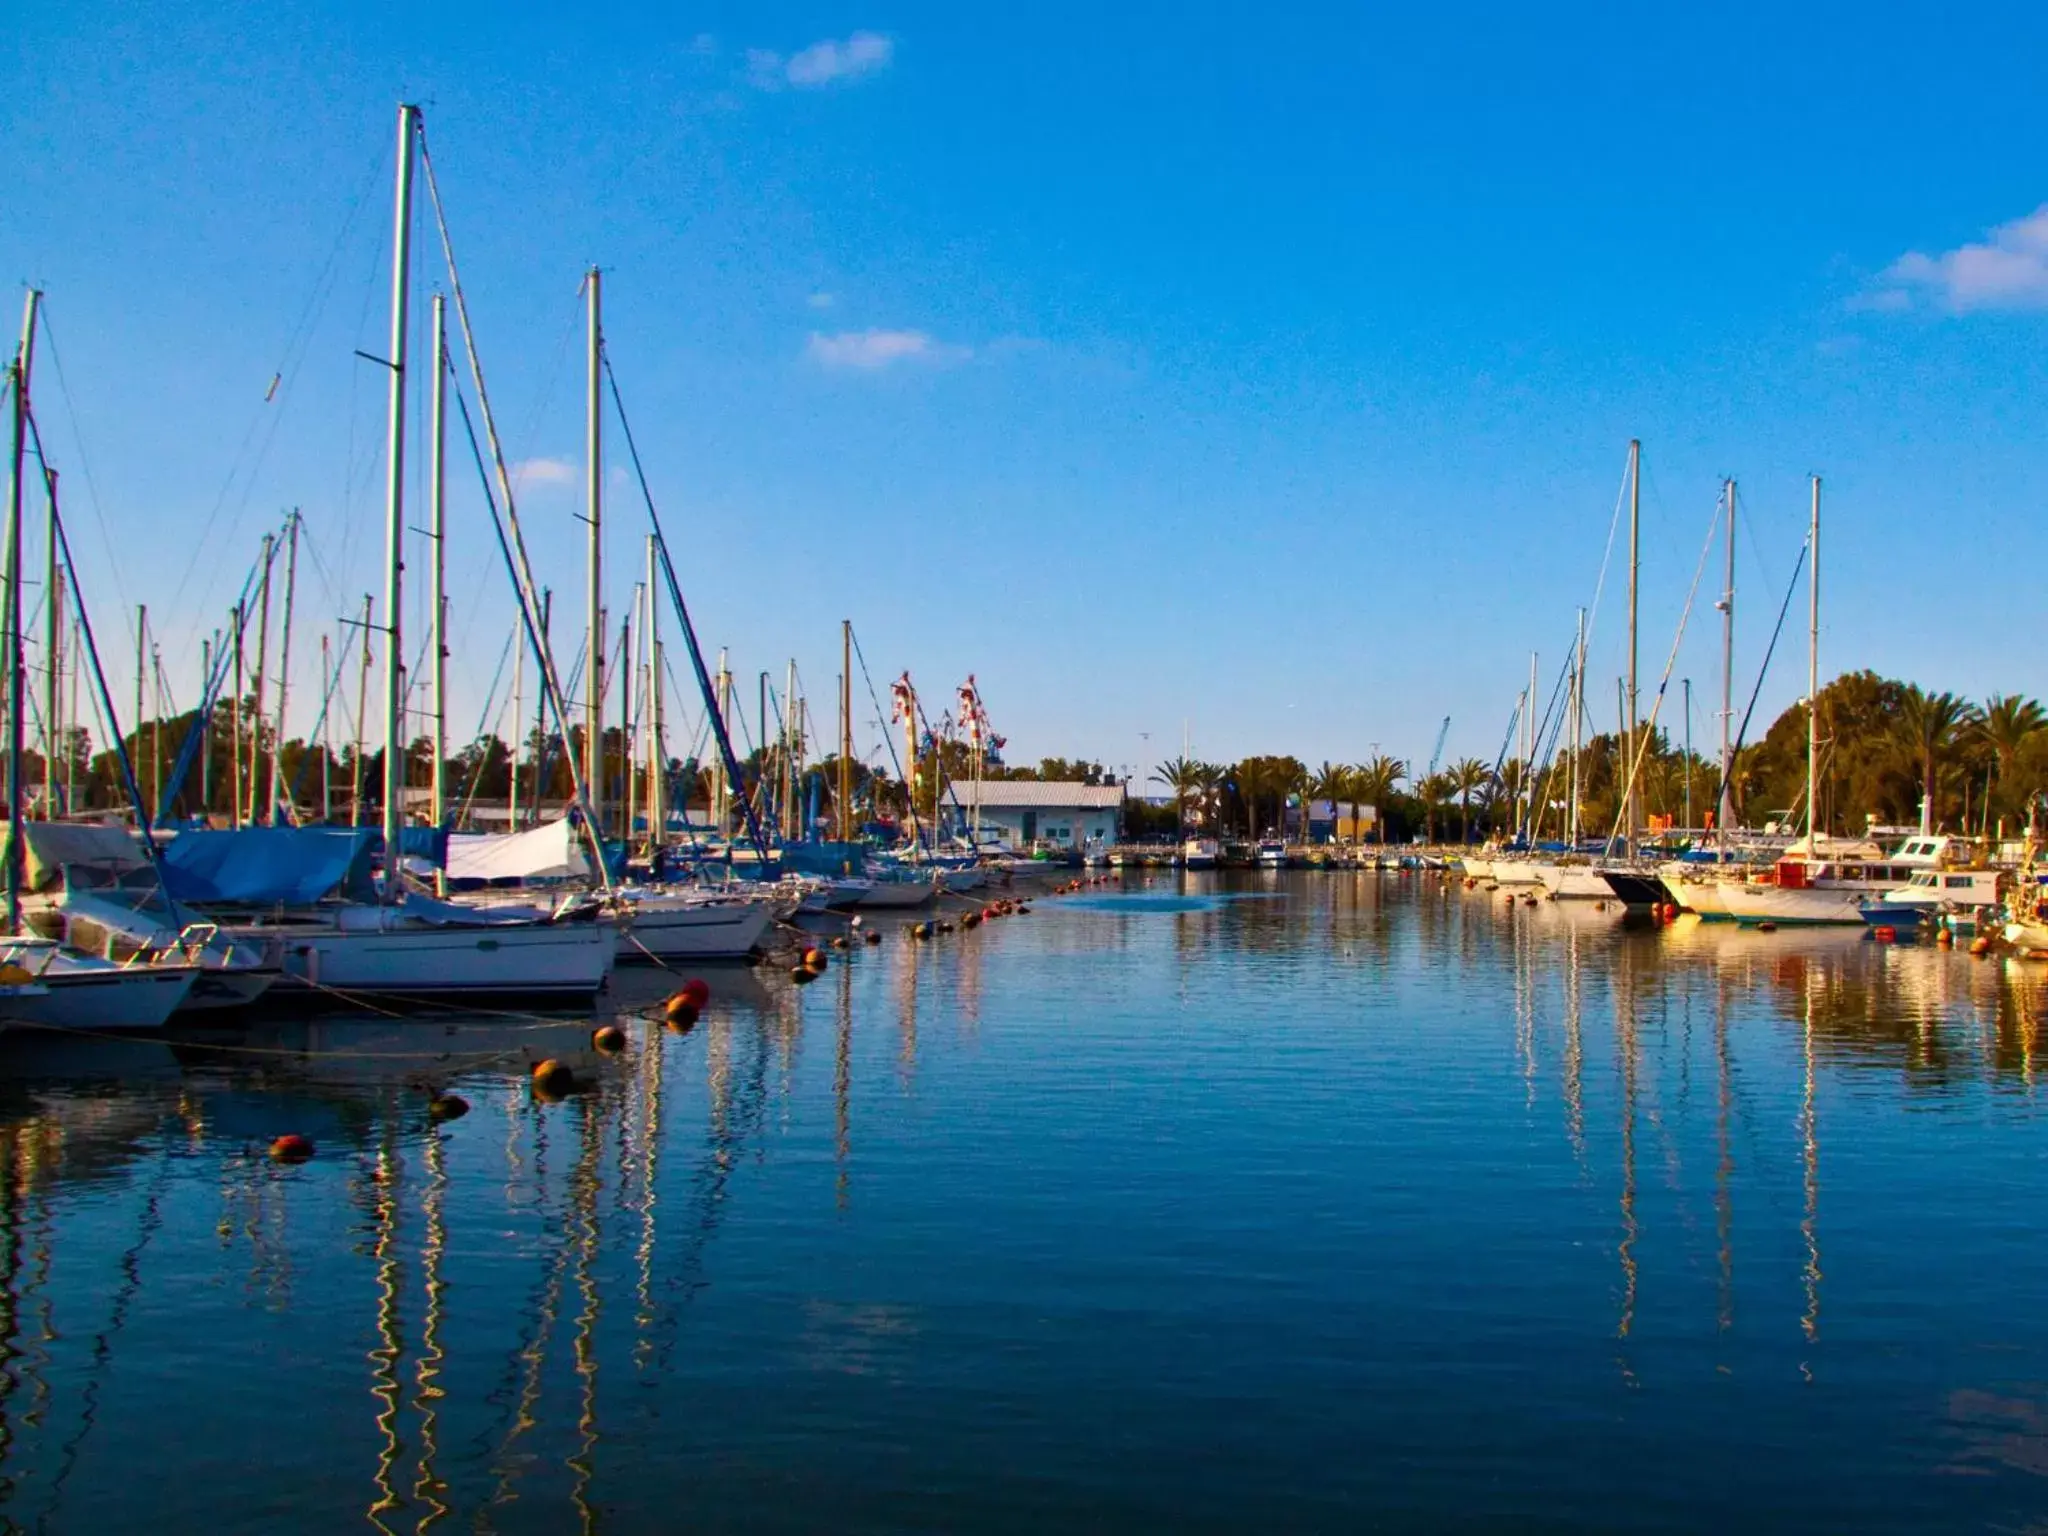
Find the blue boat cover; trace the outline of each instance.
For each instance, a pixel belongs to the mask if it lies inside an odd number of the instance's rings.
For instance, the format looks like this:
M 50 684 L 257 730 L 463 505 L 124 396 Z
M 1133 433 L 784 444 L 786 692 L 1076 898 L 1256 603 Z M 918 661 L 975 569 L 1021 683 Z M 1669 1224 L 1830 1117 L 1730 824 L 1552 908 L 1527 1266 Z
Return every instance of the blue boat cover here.
M 252 828 L 236 831 L 187 831 L 170 840 L 161 853 L 165 883 L 173 899 L 193 903 L 308 904 L 334 894 L 366 899 L 374 894 L 371 876 L 372 851 L 381 839 L 373 828 Z

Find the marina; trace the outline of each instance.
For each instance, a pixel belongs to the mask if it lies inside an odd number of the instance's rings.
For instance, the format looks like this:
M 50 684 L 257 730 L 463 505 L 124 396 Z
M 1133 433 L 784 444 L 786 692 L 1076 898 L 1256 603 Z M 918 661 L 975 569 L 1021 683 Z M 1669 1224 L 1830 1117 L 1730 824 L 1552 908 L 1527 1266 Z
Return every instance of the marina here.
M 1108 1517 L 1152 1529 L 1509 1521 L 1538 1503 L 1556 1528 L 2005 1528 L 2038 1508 L 2048 1333 L 2034 1305 L 2048 1262 L 2005 1212 L 2036 1188 L 2046 971 L 1922 945 L 1609 918 L 1580 903 L 1502 904 L 1452 878 L 1302 871 L 1111 877 L 929 943 L 892 929 L 800 987 L 767 968 L 713 967 L 703 1017 L 685 1031 L 658 1022 L 656 984 L 602 1015 L 541 1020 L 324 1020 L 116 1042 L 49 1033 L 4 1036 L 1 1460 L 10 1519 L 72 1530 L 164 1524 L 265 1531 L 289 1502 L 316 1499 L 326 1526 L 650 1529 L 690 1525 L 763 1529 L 1028 1528 Z M 203 1358 L 217 1433 L 166 1441 Z M 579 1086 L 558 1099 L 529 1083 L 540 1058 L 567 1063 Z M 287 1133 L 314 1148 L 299 1165 L 264 1155 Z M 591 1046 L 593 1023 L 624 1022 L 616 1055 Z
M 2041 555 L 2038 331 L 2048 306 L 2048 217 L 2025 146 L 2047 20 L 2001 14 L 1999 36 L 1758 18 L 1374 12 L 1091 14 L 1087 24 L 905 1 L 885 17 L 627 7 L 582 29 L 544 11 L 222 6 L 136 17 L 87 0 L 24 12 L 0 70 L 23 133 L 0 188 L 0 248 L 21 278 L 0 397 L 0 1533 L 1671 1531 L 2048 1533 L 2048 679 L 2030 635 Z

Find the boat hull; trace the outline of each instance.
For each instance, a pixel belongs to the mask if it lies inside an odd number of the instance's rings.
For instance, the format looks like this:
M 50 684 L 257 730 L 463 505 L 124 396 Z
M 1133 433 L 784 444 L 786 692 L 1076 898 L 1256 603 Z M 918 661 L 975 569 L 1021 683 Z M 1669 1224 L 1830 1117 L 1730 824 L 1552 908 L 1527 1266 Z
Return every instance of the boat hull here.
M 1722 895 L 1730 917 L 1748 927 L 1759 923 L 1862 926 L 1862 903 L 1872 892 L 1853 888 L 1823 887 L 1787 888 L 1756 882 L 1725 886 Z
M 855 900 L 854 906 L 861 909 L 906 909 L 928 905 L 935 897 L 935 887 L 929 880 L 908 880 L 900 881 L 878 880 Z
M 1620 900 L 1625 906 L 1647 908 L 1663 905 L 1666 899 L 1666 892 L 1660 880 L 1654 875 L 1625 870 L 1603 869 L 1599 873 L 1612 898 Z
M 273 995 L 361 997 L 396 999 L 529 1000 L 575 1001 L 596 995 L 612 968 L 615 940 L 611 927 L 595 922 L 549 924 L 299 931 L 285 937 L 284 974 Z
M 161 1029 L 189 996 L 198 974 L 197 968 L 138 966 L 86 971 L 49 971 L 36 977 L 36 986 L 10 990 L 0 1001 L 0 1024 L 64 1029 L 146 1030 Z
M 745 957 L 760 944 L 772 924 L 772 913 L 764 906 L 753 903 L 717 904 L 639 907 L 615 924 L 617 960 L 621 963 L 657 963 L 678 959 L 729 959 Z

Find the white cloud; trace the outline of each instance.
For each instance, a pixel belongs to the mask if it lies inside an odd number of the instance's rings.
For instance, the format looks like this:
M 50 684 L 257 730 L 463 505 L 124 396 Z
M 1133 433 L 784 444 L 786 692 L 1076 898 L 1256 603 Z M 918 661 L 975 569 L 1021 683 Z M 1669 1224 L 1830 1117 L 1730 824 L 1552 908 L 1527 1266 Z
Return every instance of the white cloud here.
M 923 331 L 872 329 L 864 331 L 832 333 L 811 332 L 806 351 L 809 358 L 825 367 L 874 371 L 901 362 L 940 363 L 962 360 L 971 355 L 968 348 L 936 342 Z
M 773 91 L 789 86 L 811 90 L 838 82 L 857 80 L 885 68 L 893 58 L 893 40 L 881 34 L 859 30 L 843 40 L 827 39 L 811 44 L 786 58 L 774 50 L 750 49 L 746 53 L 748 79 L 756 88 Z
M 1881 310 L 1902 310 L 1924 305 L 1954 313 L 2048 308 L 2048 204 L 2032 213 L 1993 228 L 1984 240 L 1933 255 L 1916 251 L 1906 253 L 1888 267 L 1872 290 L 1853 301 L 1855 308 Z
M 538 457 L 518 462 L 511 467 L 511 478 L 516 486 L 537 485 L 568 485 L 577 483 L 582 475 L 580 465 L 561 458 Z

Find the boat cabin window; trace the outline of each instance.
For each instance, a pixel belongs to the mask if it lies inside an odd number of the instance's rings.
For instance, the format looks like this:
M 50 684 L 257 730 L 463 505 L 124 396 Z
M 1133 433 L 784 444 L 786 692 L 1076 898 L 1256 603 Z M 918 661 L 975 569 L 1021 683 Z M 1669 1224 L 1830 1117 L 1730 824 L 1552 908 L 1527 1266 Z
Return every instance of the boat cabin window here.
M 1945 878 L 1945 886 L 1950 889 L 1963 888 L 1969 888 L 1973 883 L 1972 876 L 1966 875 L 1950 875 Z
M 1918 887 L 1933 887 L 1936 883 L 1936 878 L 1931 872 L 1921 871 L 1913 874 L 1910 881 L 1911 885 Z

